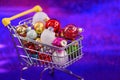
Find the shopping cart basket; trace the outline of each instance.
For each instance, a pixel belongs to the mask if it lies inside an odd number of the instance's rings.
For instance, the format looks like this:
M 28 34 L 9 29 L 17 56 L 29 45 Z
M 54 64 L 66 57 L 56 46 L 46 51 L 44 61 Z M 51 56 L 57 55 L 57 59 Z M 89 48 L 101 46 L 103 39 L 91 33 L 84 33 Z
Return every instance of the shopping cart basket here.
M 51 45 L 44 44 L 40 42 L 38 42 L 34 40 L 32 40 L 26 37 L 19 36 L 17 32 L 16 31 L 16 27 L 11 24 L 11 21 L 18 18 L 28 14 L 32 12 L 38 12 L 42 11 L 42 8 L 39 6 L 35 6 L 35 7 L 29 10 L 28 10 L 16 15 L 9 18 L 3 18 L 2 22 L 8 29 L 10 31 L 14 46 L 15 46 L 18 56 L 18 57 L 20 60 L 20 64 L 23 66 L 21 70 L 25 70 L 31 66 L 39 67 L 43 67 L 44 68 L 41 73 L 40 78 L 40 80 L 42 80 L 42 76 L 43 72 L 47 70 L 48 69 L 52 70 L 51 71 L 51 75 L 52 74 L 54 73 L 54 69 L 56 69 L 62 71 L 75 77 L 79 80 L 83 80 L 84 79 L 80 77 L 80 76 L 73 73 L 72 72 L 72 71 L 67 70 L 66 67 L 70 66 L 70 65 L 79 60 L 82 56 L 82 44 L 81 42 L 82 38 L 80 35 L 78 39 L 71 42 L 66 46 L 64 47 L 59 47 Z M 32 44 L 33 44 L 38 47 L 38 45 L 40 45 L 43 47 L 38 50 L 36 50 L 28 48 L 23 44 L 24 42 L 28 42 Z M 25 19 L 19 22 L 20 23 L 16 26 L 25 24 L 31 26 L 32 26 L 32 17 Z M 52 54 L 57 51 L 55 50 L 60 51 L 65 51 L 69 54 L 62 56 L 64 57 L 61 57 L 57 55 L 52 55 Z M 31 51 L 37 53 L 34 55 L 30 55 L 29 52 Z M 24 52 L 25 53 L 20 53 L 19 50 L 20 47 Z M 62 62 L 64 61 L 62 60 L 67 60 L 66 59 L 68 60 L 61 65 L 62 64 L 58 64 Z M 77 48 L 75 49 L 74 50 L 72 46 L 76 46 Z M 17 38 L 17 42 L 16 44 L 16 40 Z M 61 62 L 59 62 L 60 60 Z M 56 61 L 58 62 L 55 62 Z M 22 80 L 22 77 L 21 78 Z

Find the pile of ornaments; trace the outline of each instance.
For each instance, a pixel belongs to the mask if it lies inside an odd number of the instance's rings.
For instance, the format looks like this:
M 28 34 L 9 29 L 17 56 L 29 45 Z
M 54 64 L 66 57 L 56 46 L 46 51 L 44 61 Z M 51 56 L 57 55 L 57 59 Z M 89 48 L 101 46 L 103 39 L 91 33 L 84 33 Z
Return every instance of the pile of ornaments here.
M 32 23 L 30 24 L 34 25 L 32 27 L 25 24 L 17 26 L 16 28 L 16 32 L 17 32 L 19 36 L 25 37 L 35 41 L 38 42 L 48 45 L 52 46 L 63 47 L 67 46 L 67 43 L 68 45 L 69 41 L 71 41 L 75 40 L 80 34 L 82 32 L 82 28 L 77 28 L 75 25 L 71 24 L 67 25 L 64 29 L 62 29 L 59 21 L 55 19 L 50 19 L 46 13 L 42 12 L 38 12 L 33 16 Z M 40 51 L 38 50 L 42 48 L 42 46 L 44 47 L 44 45 L 39 45 L 35 45 L 35 44 L 31 42 L 25 41 L 22 40 L 22 42 L 26 48 L 31 49 L 33 50 L 27 50 L 29 54 L 31 54 L 30 56 L 37 58 L 39 58 L 41 60 L 51 62 L 51 61 L 57 64 L 62 65 L 68 61 L 68 56 L 67 56 L 69 52 L 68 52 L 64 50 L 57 50 L 51 54 L 53 56 L 51 56 L 47 54 L 38 52 L 39 53 L 35 52 L 36 50 L 38 51 Z M 34 49 L 35 51 L 33 51 Z

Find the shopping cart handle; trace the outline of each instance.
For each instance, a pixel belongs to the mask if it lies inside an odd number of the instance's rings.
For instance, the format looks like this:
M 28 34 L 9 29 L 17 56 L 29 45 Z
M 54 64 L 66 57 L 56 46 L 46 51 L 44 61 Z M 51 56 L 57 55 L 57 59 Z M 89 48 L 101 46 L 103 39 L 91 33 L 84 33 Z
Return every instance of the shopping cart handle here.
M 4 18 L 3 17 L 2 22 L 4 26 L 8 26 L 11 22 L 11 21 L 20 17 L 28 14 L 34 12 L 38 12 L 42 11 L 42 8 L 38 5 L 37 5 L 31 9 L 28 10 L 13 16 L 9 18 Z

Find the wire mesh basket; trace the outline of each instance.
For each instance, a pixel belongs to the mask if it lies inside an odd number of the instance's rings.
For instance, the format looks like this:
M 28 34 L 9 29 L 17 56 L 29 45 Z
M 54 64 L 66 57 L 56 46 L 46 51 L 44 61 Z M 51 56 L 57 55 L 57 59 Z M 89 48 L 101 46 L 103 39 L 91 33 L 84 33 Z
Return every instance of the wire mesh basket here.
M 57 69 L 67 73 L 81 80 L 82 78 L 79 76 L 66 69 L 64 69 L 80 59 L 82 56 L 82 46 L 81 39 L 82 41 L 82 36 L 79 36 L 76 40 L 72 41 L 69 41 L 69 45 L 68 43 L 67 46 L 63 47 L 59 47 L 51 45 L 49 45 L 39 42 L 36 41 L 28 38 L 27 37 L 23 37 L 19 35 L 18 34 L 16 31 L 16 27 L 12 25 L 8 22 L 9 23 L 6 23 L 8 20 L 3 20 L 3 24 L 8 28 L 12 36 L 13 42 L 13 43 L 15 46 L 18 53 L 18 57 L 19 55 L 21 65 L 22 65 L 26 66 L 21 69 L 24 70 L 28 68 L 30 66 L 40 67 L 44 67 L 44 69 L 41 73 L 41 78 L 42 76 L 42 74 L 45 70 L 50 69 L 51 69 L 53 73 L 55 68 L 56 69 Z M 20 21 L 18 25 L 18 26 L 23 25 L 28 25 L 29 27 L 33 27 L 32 21 L 32 17 L 25 19 Z M 27 11 L 20 14 L 18 15 L 20 16 L 14 16 L 10 18 L 9 19 L 9 21 L 17 18 L 22 16 L 31 12 L 36 11 L 37 8 L 37 11 L 39 7 L 37 6 L 38 8 L 35 7 L 30 10 Z M 36 49 L 29 48 L 26 46 L 31 45 L 35 47 Z M 23 53 L 19 53 L 19 48 L 20 48 L 24 51 Z M 60 54 L 58 53 L 62 53 L 62 55 Z M 17 41 L 15 40 L 16 38 L 17 40 Z

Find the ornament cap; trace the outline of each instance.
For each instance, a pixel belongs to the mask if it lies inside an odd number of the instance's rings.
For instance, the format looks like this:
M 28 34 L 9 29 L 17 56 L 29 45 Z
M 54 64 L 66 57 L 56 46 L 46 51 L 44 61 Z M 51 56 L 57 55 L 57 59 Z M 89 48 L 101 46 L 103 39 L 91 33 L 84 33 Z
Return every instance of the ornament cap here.
M 83 28 L 78 28 L 78 30 L 80 33 L 83 32 Z

